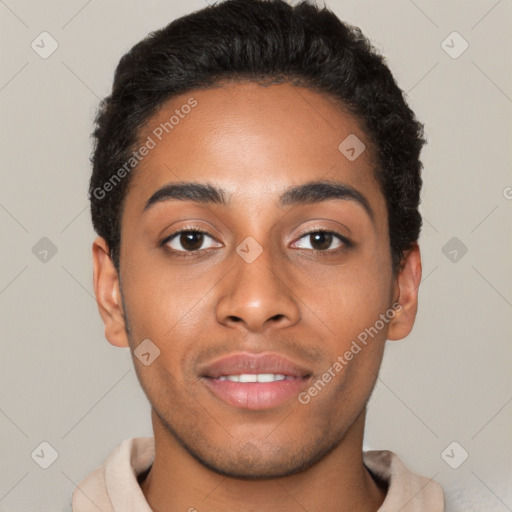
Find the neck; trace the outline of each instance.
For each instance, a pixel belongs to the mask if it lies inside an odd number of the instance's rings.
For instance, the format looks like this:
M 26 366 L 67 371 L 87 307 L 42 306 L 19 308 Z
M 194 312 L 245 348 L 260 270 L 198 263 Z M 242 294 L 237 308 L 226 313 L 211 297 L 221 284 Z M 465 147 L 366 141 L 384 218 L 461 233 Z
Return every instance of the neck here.
M 155 440 L 155 459 L 147 477 L 140 486 L 150 507 L 157 512 L 194 511 L 220 512 L 227 510 L 248 510 L 262 512 L 279 510 L 283 512 L 295 512 L 299 510 L 321 510 L 327 512 L 347 512 L 355 510 L 362 512 L 377 512 L 384 499 L 386 490 L 373 479 L 363 464 L 362 457 L 362 442 L 364 429 L 365 413 L 365 409 L 346 432 L 342 441 L 326 456 L 308 469 L 298 474 L 270 480 L 243 480 L 220 475 L 195 460 L 175 439 L 167 430 L 153 410 L 152 417 Z

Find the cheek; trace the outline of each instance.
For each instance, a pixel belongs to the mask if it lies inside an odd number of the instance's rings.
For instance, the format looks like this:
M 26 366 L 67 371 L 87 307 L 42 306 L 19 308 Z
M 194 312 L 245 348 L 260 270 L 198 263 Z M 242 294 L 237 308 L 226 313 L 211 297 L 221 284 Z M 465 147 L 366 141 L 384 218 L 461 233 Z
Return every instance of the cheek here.
M 361 259 L 353 264 L 320 269 L 316 272 L 308 271 L 302 271 L 296 282 L 301 284 L 296 289 L 297 296 L 301 298 L 311 313 L 318 318 L 319 327 L 332 338 L 342 337 L 345 341 L 349 338 L 356 337 L 360 332 L 374 324 L 381 314 L 385 312 L 390 306 L 389 300 L 392 289 L 392 282 L 391 269 L 366 260 Z
M 127 313 L 133 333 L 140 337 L 153 337 L 164 340 L 170 338 L 178 332 L 189 330 L 201 317 L 205 321 L 204 308 L 209 290 L 213 290 L 217 281 L 215 273 L 207 271 L 197 272 L 198 267 L 194 269 L 181 266 L 161 265 L 161 258 L 146 258 L 146 265 L 141 258 L 136 260 L 139 264 L 131 265 L 128 261 L 124 269 L 126 277 L 123 281 L 123 293 L 125 297 Z

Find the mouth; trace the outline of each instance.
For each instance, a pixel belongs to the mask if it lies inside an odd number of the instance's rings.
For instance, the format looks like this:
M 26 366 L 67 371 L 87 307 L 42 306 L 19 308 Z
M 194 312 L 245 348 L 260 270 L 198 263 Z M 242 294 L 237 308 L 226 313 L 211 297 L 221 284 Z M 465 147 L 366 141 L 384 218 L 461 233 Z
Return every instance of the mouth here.
M 313 373 L 306 368 L 276 354 L 267 354 L 236 353 L 218 360 L 202 369 L 200 373 L 200 379 L 212 394 L 229 405 L 238 408 L 254 410 L 270 409 L 278 406 L 295 396 L 306 387 Z
M 249 383 L 266 383 L 293 379 L 296 377 L 288 376 L 283 374 L 262 373 L 258 374 L 254 374 L 222 375 L 216 378 L 215 380 L 223 381 L 226 380 L 234 382 Z

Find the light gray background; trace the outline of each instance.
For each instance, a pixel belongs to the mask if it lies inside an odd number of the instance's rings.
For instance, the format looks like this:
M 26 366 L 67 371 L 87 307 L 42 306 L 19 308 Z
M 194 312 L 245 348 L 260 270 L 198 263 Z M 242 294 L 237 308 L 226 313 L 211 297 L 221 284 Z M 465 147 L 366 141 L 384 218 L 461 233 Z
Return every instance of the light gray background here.
M 42 1 L 0 0 L 1 60 L 0 72 L 1 160 L 0 220 L 3 249 L 0 253 L 1 356 L 0 361 L 0 511 L 68 511 L 73 490 L 124 438 L 152 435 L 149 406 L 139 386 L 128 349 L 113 348 L 105 339 L 92 288 L 91 244 L 93 237 L 86 194 L 89 176 L 90 132 L 99 99 L 108 94 L 115 67 L 120 57 L 150 31 L 160 28 L 175 18 L 205 5 L 203 0 L 178 1 L 50 0 Z M 425 123 L 429 143 L 423 154 L 425 182 L 422 209 L 426 221 L 421 240 L 424 270 L 418 319 L 413 333 L 404 341 L 388 343 L 379 382 L 370 403 L 365 447 L 394 450 L 413 471 L 436 479 L 446 490 L 447 511 L 512 511 L 512 398 L 511 371 L 512 265 L 512 178 L 511 167 L 512 55 L 511 0 L 450 1 L 404 0 L 385 1 L 330 0 L 326 3 L 344 20 L 361 27 L 384 54 L 418 119 Z M 30 455 L 45 440 L 58 451 L 58 459 L 46 470 L 39 468 Z M 48 59 L 42 59 L 30 46 L 42 31 L 48 31 L 60 46 Z M 447 54 L 440 43 L 455 30 L 470 44 L 457 60 Z M 440 455 L 454 440 L 470 454 L 458 469 L 452 469 Z M 42 237 L 48 237 L 58 252 L 44 263 L 31 250 Z M 455 236 L 467 247 L 467 253 L 448 254 L 453 248 L 442 249 Z M 458 446 L 451 459 L 462 454 Z M 457 50 L 459 42 L 447 42 Z

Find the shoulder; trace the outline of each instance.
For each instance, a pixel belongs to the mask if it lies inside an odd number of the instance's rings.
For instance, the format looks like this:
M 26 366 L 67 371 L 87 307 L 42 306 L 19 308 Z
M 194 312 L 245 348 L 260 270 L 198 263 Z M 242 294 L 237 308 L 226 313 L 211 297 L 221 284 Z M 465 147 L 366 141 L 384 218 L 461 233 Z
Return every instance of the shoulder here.
M 386 497 L 378 512 L 391 512 L 396 509 L 402 512 L 444 512 L 444 494 L 442 486 L 431 478 L 419 475 L 409 470 L 395 453 L 387 450 L 372 450 L 363 452 L 363 462 L 372 475 L 388 483 L 388 489 Z

